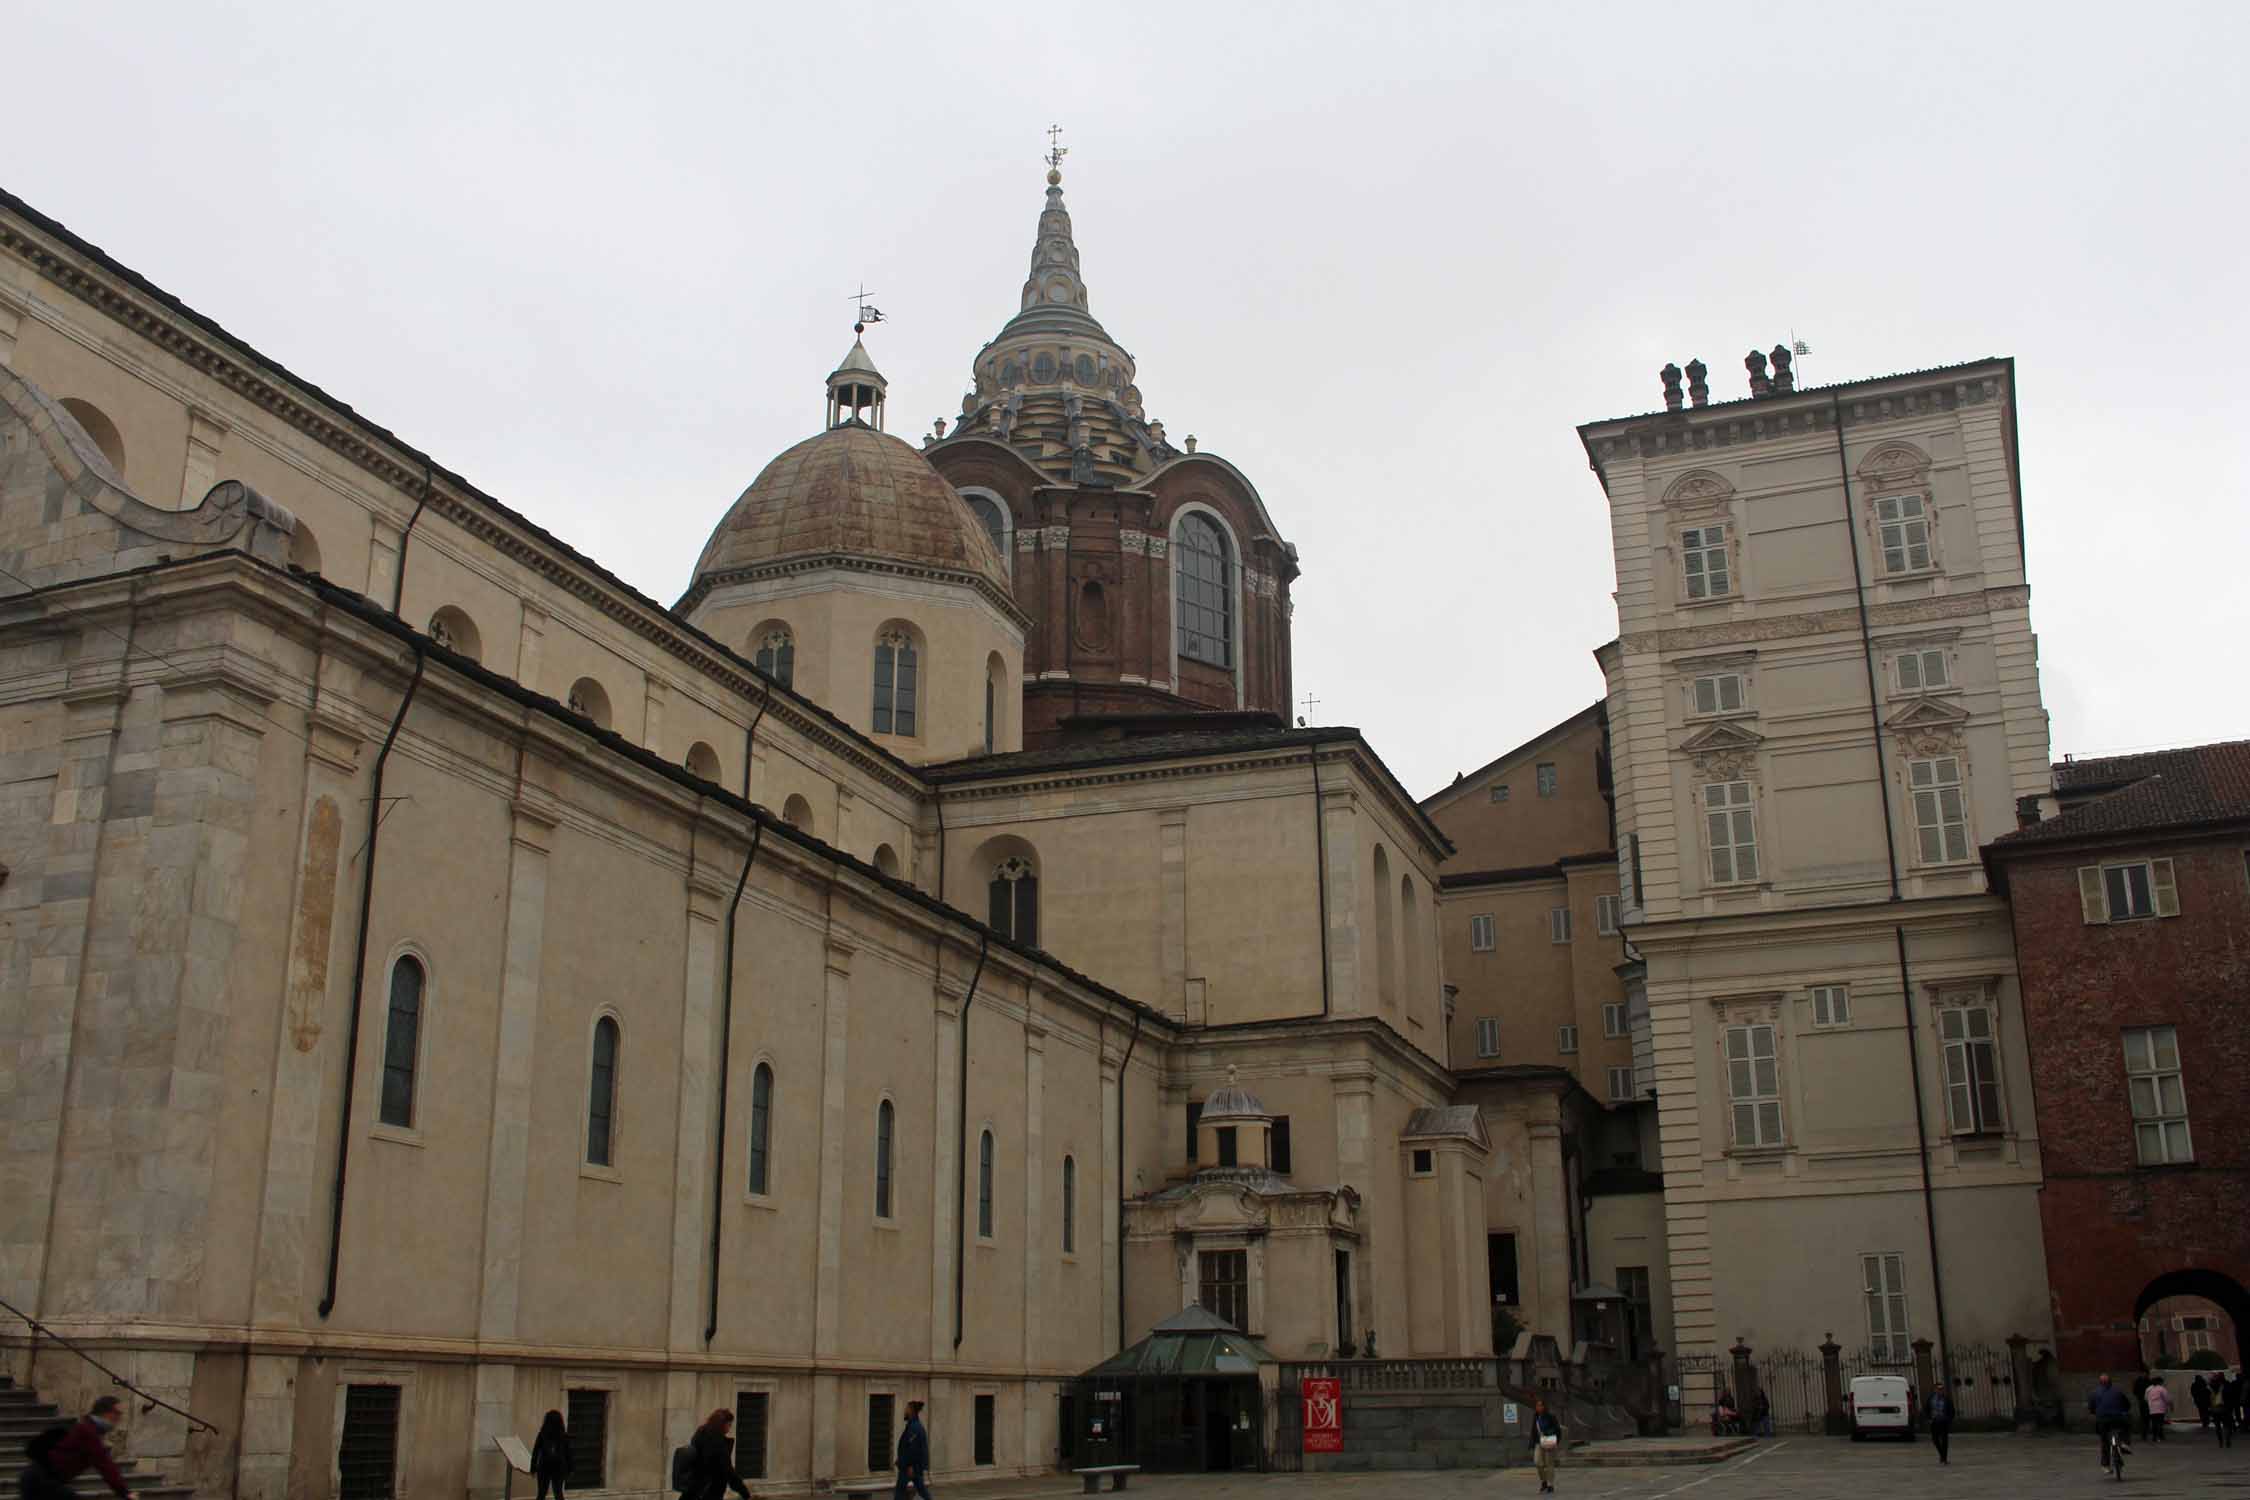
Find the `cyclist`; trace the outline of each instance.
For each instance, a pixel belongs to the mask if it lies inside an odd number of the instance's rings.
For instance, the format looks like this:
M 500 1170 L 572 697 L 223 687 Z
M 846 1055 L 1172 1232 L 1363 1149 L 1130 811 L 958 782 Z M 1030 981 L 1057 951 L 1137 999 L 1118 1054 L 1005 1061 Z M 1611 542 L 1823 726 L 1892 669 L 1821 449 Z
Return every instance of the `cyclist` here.
M 2087 1401 L 2088 1412 L 2092 1415 L 2100 1444 L 2100 1466 L 2106 1469 L 2110 1466 L 2112 1441 L 2124 1441 L 2131 1425 L 2133 1404 L 2127 1393 L 2113 1385 L 2110 1375 L 2105 1372 L 2099 1376 L 2098 1385 Z

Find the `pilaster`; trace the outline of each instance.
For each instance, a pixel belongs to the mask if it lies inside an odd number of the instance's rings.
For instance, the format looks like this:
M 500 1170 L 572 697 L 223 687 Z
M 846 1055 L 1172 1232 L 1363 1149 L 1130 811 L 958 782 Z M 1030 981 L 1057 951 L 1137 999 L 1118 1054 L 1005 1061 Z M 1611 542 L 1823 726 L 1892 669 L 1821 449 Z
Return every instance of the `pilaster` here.
M 230 426 L 221 416 L 199 407 L 191 407 L 188 412 L 189 424 L 186 445 L 183 484 L 179 505 L 182 510 L 196 506 L 219 480 L 222 448 Z
M 724 1208 L 710 1198 L 715 1143 L 723 1126 L 718 1117 L 717 1076 L 730 1060 L 719 1058 L 718 985 L 726 905 L 733 892 L 722 881 L 696 876 L 686 886 L 687 925 L 682 978 L 682 1018 L 675 1128 L 676 1134 L 668 1348 L 676 1355 L 699 1350 L 706 1313 L 710 1215 Z M 676 1447 L 686 1437 L 674 1437 L 677 1413 L 671 1410 L 668 1391 L 666 1439 Z M 696 1419 L 690 1382 L 686 1415 Z M 697 1422 L 691 1420 L 684 1431 L 691 1435 Z
M 934 1033 L 932 1142 L 933 1176 L 931 1203 L 932 1269 L 929 1305 L 932 1309 L 930 1360 L 934 1367 L 951 1363 L 955 1356 L 952 1335 L 953 1286 L 957 1216 L 962 1212 L 957 1180 L 959 1102 L 957 1092 L 960 1046 L 960 1010 L 965 982 L 941 976 L 933 986 Z
M 1052 1258 L 1044 1229 L 1042 1212 L 1049 1171 L 1043 1140 L 1043 1070 L 1047 1033 L 1039 1015 L 1039 996 L 1035 987 L 1027 998 L 1027 1016 L 1024 1028 L 1024 1195 L 1022 1365 L 1027 1371 L 1039 1365 L 1040 1315 L 1044 1269 Z
M 1552 1335 L 1568 1346 L 1573 1325 L 1570 1314 L 1571 1272 L 1568 1235 L 1563 1231 L 1573 1207 L 1567 1201 L 1560 1122 L 1556 1120 L 1532 1120 L 1527 1127 L 1529 1157 L 1532 1174 L 1534 1244 L 1538 1283 L 1533 1329 Z
M 1162 929 L 1161 936 L 1161 996 L 1153 997 L 1161 1009 L 1176 1016 L 1183 1016 L 1191 1023 L 1200 1023 L 1207 1018 L 1188 1013 L 1186 963 L 1188 909 L 1187 898 L 1187 808 L 1166 808 L 1159 813 Z
M 22 311 L 10 297 L 0 293 L 0 366 L 11 367 L 22 319 Z

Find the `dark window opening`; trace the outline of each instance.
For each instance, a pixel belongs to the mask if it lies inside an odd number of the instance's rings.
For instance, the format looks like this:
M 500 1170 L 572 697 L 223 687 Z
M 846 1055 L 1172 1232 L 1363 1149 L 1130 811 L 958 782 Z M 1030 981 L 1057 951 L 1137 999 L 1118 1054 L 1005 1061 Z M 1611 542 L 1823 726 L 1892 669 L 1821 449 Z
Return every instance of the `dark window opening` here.
M 1232 667 L 1232 565 L 1225 533 L 1209 516 L 1194 512 L 1182 520 L 1175 545 L 1175 593 L 1179 656 L 1224 669 Z
M 1334 1254 L 1335 1304 L 1338 1351 L 1348 1357 L 1356 1348 L 1353 1321 L 1353 1304 L 1350 1251 L 1336 1250 Z
M 339 1456 L 339 1500 L 392 1500 L 395 1490 L 401 1388 L 395 1385 L 353 1385 L 347 1387 Z
M 885 1100 L 879 1104 L 876 1149 L 876 1166 L 875 1214 L 879 1218 L 888 1219 L 892 1217 L 892 1161 L 895 1113 L 891 1101 Z
M 980 1137 L 979 1156 L 978 1237 L 989 1239 L 993 1234 L 993 1187 L 994 1145 L 992 1133 L 986 1130 Z
M 868 1472 L 881 1472 L 892 1468 L 892 1452 L 891 1430 L 893 1425 L 894 1395 L 884 1394 L 869 1394 L 866 1456 Z
M 1489 1234 L 1488 1239 L 1488 1275 L 1491 1294 L 1495 1303 L 1504 1304 L 1512 1308 L 1520 1305 L 1516 1237 L 1512 1234 Z
M 1237 1165 L 1237 1128 L 1232 1126 L 1216 1127 L 1214 1133 L 1218 1160 L 1217 1165 L 1224 1167 L 1231 1167 Z
M 1062 1213 L 1062 1249 L 1067 1254 L 1075 1252 L 1075 1214 L 1076 1172 L 1074 1158 L 1066 1155 L 1063 1162 L 1062 1185 L 1063 1196 Z
M 421 964 L 413 957 L 401 956 L 392 967 L 379 1119 L 382 1124 L 408 1129 L 413 1126 L 418 1062 L 418 1044 L 426 977 Z
M 1205 1310 L 1223 1319 L 1239 1331 L 1249 1333 L 1247 1251 L 1238 1249 L 1199 1252 L 1200 1303 Z
M 1271 1125 L 1269 1152 L 1271 1170 L 1277 1174 L 1288 1175 L 1292 1169 L 1292 1157 L 1289 1116 L 1276 1116 Z
M 1058 1422 L 1059 1442 L 1059 1457 L 1067 1464 L 1075 1459 L 1078 1439 L 1076 1419 L 1075 1398 L 1070 1393 L 1059 1396 Z
M 1434 1172 L 1434 1152 L 1426 1148 L 1418 1148 L 1412 1151 L 1412 1171 L 1418 1175 Z
M 994 1445 L 996 1409 L 996 1396 L 982 1393 L 974 1398 L 974 1463 L 979 1466 L 989 1466 L 995 1464 Z
M 997 868 L 988 884 L 988 925 L 1003 936 L 1035 947 L 1039 941 L 1038 904 L 1039 880 L 1030 862 L 1017 856 L 1006 860 Z
M 1199 1102 L 1191 1102 L 1186 1105 L 1186 1136 L 1187 1142 L 1186 1159 L 1191 1162 L 1199 1160 L 1199 1128 L 1203 1105 Z
M 613 1166 L 612 1145 L 619 1029 L 614 1018 L 603 1017 L 596 1024 L 593 1040 L 588 1121 L 587 1161 L 593 1165 Z
M 745 1479 L 766 1477 L 769 1415 L 769 1396 L 767 1392 L 738 1392 L 736 1408 L 736 1440 L 735 1463 L 738 1474 Z
M 768 1193 L 770 1186 L 770 1134 L 773 1086 L 773 1075 L 770 1067 L 761 1062 L 753 1074 L 749 1155 L 749 1192 L 761 1195 Z
M 606 1487 L 606 1450 L 607 1422 L 610 1394 L 607 1390 L 572 1389 L 566 1392 L 566 1419 L 572 1462 L 568 1484 L 571 1489 L 600 1489 Z

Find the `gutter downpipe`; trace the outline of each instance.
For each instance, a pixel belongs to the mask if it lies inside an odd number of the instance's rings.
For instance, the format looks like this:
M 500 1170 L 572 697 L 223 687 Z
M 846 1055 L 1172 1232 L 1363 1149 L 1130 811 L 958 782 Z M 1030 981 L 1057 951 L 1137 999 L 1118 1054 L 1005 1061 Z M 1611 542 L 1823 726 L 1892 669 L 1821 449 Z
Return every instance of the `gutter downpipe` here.
M 708 1346 L 717 1332 L 725 1174 L 728 1086 L 731 1067 L 731 1018 L 738 909 L 762 842 L 765 823 L 758 820 L 727 914 L 721 998 L 721 1031 L 718 1072 L 717 1118 L 710 1242 L 710 1283 L 705 1341 Z M 770 704 L 772 682 L 768 680 L 758 711 L 746 731 L 743 784 L 743 798 L 749 801 L 756 730 Z
M 953 1347 L 956 1353 L 963 1342 L 965 1323 L 966 1176 L 966 1112 L 968 1081 L 969 1010 L 975 998 L 989 952 L 989 933 L 980 932 L 977 963 L 960 1012 L 957 1117 L 957 1179 L 954 1292 L 955 1316 Z
M 402 604 L 407 544 L 429 501 L 432 491 L 432 468 L 425 459 L 422 493 L 401 535 L 394 575 L 394 588 L 391 611 L 395 616 L 400 615 Z
M 1311 747 L 1313 790 L 1313 813 L 1316 831 L 1316 860 L 1322 989 L 1322 1019 L 1328 1019 L 1332 1010 L 1332 983 L 1330 971 L 1330 944 L 1326 871 L 1324 803 L 1318 760 L 1321 747 L 1317 740 Z
M 945 879 L 946 832 L 942 802 L 942 788 L 932 787 L 932 803 L 937 823 L 937 843 L 936 850 L 937 864 L 935 897 L 942 903 L 944 899 Z M 942 964 L 942 939 L 940 949 L 940 961 Z
M 1877 672 L 1851 497 L 1851 480 L 1842 427 L 1840 393 L 1831 392 L 1831 412 L 1844 500 L 1844 518 L 1850 551 L 1884 827 L 1890 898 L 1894 909 L 1902 900 L 1893 813 L 1885 760 Z M 1938 1325 L 1938 1367 L 1941 1375 L 1950 1380 L 1950 1349 L 1939 1247 L 1935 1230 L 1934 1203 L 1912 982 L 1903 923 L 1894 920 L 1894 941 L 1901 984 L 1905 1035 L 1908 1045 L 1914 1117 L 1934 1306 Z
M 1120 1195 L 1116 1208 L 1118 1223 L 1116 1242 L 1116 1264 L 1118 1295 L 1118 1350 L 1126 1348 L 1126 1265 L 1123 1209 L 1126 1196 L 1124 1175 L 1126 1154 L 1125 1111 L 1129 1063 L 1142 1025 L 1143 1013 L 1136 1009 L 1132 1033 L 1120 1063 L 1117 1112 L 1118 1126 L 1117 1168 Z
M 412 674 L 375 760 L 371 780 L 370 807 L 357 926 L 334 1183 L 324 1295 L 316 1311 L 324 1320 L 333 1312 L 338 1296 L 340 1252 L 359 1042 L 361 1030 L 374 871 L 383 810 L 383 792 L 387 762 L 424 674 L 427 659 L 419 640 L 408 640 L 415 657 Z M 403 568 L 396 592 L 403 592 Z

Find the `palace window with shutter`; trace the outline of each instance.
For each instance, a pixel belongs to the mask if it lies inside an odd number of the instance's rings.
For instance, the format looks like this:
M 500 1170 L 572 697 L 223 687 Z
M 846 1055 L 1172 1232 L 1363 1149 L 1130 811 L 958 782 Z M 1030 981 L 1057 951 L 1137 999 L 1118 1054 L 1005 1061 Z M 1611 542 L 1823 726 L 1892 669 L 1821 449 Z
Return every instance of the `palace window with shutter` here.
M 1738 673 L 1704 675 L 1693 680 L 1692 700 L 1696 714 L 1732 713 L 1740 711 L 1745 704 L 1744 677 Z
M 1850 1019 L 1848 989 L 1841 985 L 1812 986 L 1810 991 L 1813 1013 L 1813 1023 L 1815 1027 L 1827 1028 L 1847 1025 Z
M 1941 997 L 1937 1014 L 1944 1059 L 1944 1071 L 1950 1129 L 1957 1134 L 1995 1133 L 2005 1127 L 1993 1011 L 1980 999 L 1948 1002 Z
M 1500 1052 L 1500 1023 L 1497 1017 L 1479 1017 L 1475 1024 L 1476 1050 L 1479 1058 L 1497 1058 Z
M 2083 867 L 2078 870 L 2084 919 L 2090 925 L 2177 916 L 2180 911 L 2173 863 L 2169 858 Z
M 2173 1025 L 2126 1029 L 2122 1036 L 2138 1158 L 2143 1165 L 2165 1165 L 2191 1162 L 2193 1157 L 2176 1029 Z
M 1200 1251 L 1198 1255 L 1199 1283 L 1199 1303 L 1207 1311 L 1223 1319 L 1240 1332 L 1249 1332 L 1247 1251 L 1241 1249 Z
M 1759 868 L 1751 787 L 1747 780 L 1707 784 L 1702 788 L 1712 882 L 1716 884 L 1746 883 L 1758 880 Z
M 1734 1146 L 1741 1148 L 1761 1148 L 1784 1145 L 1782 1111 L 1779 1094 L 1775 1028 L 1768 1023 L 1734 1025 L 1725 1029 L 1724 1041 Z
M 1915 820 L 1918 858 L 1922 865 L 1966 861 L 1970 852 L 1959 758 L 1950 756 L 1909 761 L 1909 784 Z
M 1920 692 L 1943 688 L 1950 685 L 1950 674 L 1946 651 L 1938 648 L 1902 652 L 1894 658 L 1894 669 L 1899 690 L 1910 692 Z
M 1902 1253 L 1877 1253 L 1861 1255 L 1863 1297 L 1866 1310 L 1870 1358 L 1879 1364 L 1905 1364 L 1911 1359 Z
M 1928 570 L 1932 561 L 1927 503 L 1921 494 L 1879 498 L 1875 503 L 1880 545 L 1886 574 L 1898 574 Z
M 1683 529 L 1680 542 L 1686 597 L 1691 600 L 1713 599 L 1727 596 L 1731 590 L 1724 523 Z

